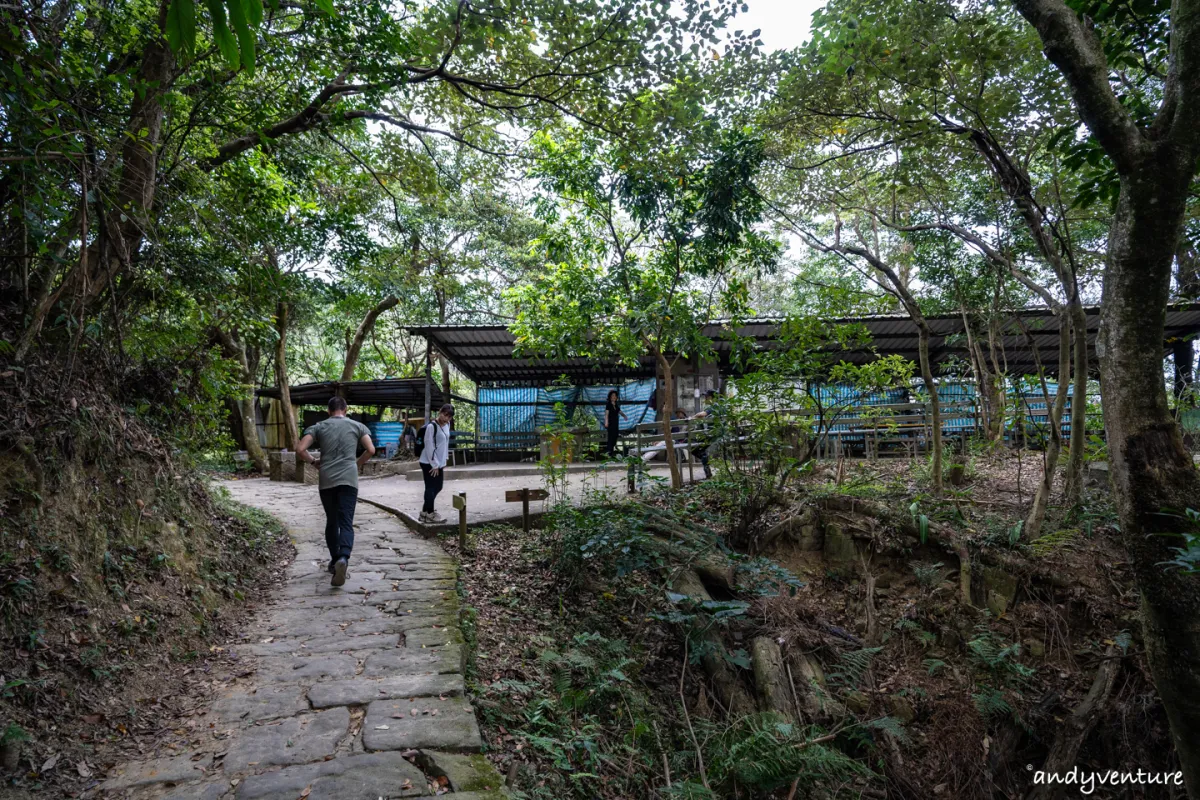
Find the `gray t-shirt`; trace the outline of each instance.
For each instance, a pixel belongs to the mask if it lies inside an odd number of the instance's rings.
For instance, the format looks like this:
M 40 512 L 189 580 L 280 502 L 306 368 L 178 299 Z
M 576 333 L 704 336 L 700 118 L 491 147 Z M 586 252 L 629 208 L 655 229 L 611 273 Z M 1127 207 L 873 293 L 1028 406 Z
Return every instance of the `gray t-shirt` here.
M 313 436 L 315 449 L 320 450 L 319 489 L 325 489 L 340 486 L 348 486 L 357 487 L 358 468 L 356 462 L 358 444 L 362 436 L 370 434 L 368 428 L 361 423 L 344 416 L 326 418 L 312 426 L 303 433 Z

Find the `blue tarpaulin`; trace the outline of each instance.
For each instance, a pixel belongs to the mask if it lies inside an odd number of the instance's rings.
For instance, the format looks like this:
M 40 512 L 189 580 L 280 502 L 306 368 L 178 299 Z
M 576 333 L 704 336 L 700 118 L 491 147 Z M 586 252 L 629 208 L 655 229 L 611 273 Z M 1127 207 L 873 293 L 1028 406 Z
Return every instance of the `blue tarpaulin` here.
M 628 431 L 641 422 L 654 420 L 654 415 L 647 405 L 655 386 L 655 379 L 647 378 L 617 386 L 585 386 L 529 388 L 479 388 L 477 432 L 505 433 L 520 432 L 534 432 L 554 422 L 556 403 L 563 403 L 567 417 L 571 416 L 580 402 L 600 422 L 603 417 L 605 400 L 609 391 L 617 390 L 622 411 L 625 416 L 620 425 L 621 431 Z

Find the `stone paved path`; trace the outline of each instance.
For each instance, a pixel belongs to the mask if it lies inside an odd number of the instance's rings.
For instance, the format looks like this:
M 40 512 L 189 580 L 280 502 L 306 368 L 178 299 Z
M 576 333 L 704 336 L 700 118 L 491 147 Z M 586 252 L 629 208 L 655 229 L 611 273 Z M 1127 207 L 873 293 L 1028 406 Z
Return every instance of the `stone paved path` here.
M 286 524 L 298 550 L 285 584 L 249 628 L 244 644 L 231 647 L 254 667 L 247 676 L 234 681 L 214 703 L 196 729 L 212 734 L 190 753 L 125 765 L 109 775 L 100 792 L 101 797 L 167 800 L 378 800 L 449 792 L 464 800 L 502 799 L 500 776 L 479 753 L 482 745 L 473 709 L 464 696 L 462 635 L 458 626 L 454 563 L 434 542 L 423 540 L 403 528 L 394 516 L 365 504 L 357 506 L 355 551 L 345 587 L 330 588 L 323 534 L 324 520 L 316 487 L 256 480 L 226 483 L 234 498 L 272 513 Z

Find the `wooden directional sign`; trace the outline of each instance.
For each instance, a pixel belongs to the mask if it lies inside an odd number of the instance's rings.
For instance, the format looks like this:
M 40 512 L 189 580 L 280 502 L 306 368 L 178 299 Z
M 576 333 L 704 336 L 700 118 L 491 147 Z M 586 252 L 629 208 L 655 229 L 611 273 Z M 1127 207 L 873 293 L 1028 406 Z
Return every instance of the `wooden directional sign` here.
M 530 528 L 529 502 L 532 500 L 542 500 L 547 499 L 549 495 L 548 491 L 541 489 L 532 489 L 525 488 L 517 490 L 509 490 L 505 492 L 506 502 L 522 502 L 522 519 L 524 531 L 528 532 Z
M 547 490 L 541 489 L 529 489 L 525 489 L 511 490 L 507 490 L 505 494 L 506 498 L 506 502 L 519 502 L 533 500 L 543 500 L 548 498 L 549 494 Z
M 452 501 L 454 509 L 462 510 L 466 510 L 466 492 L 454 494 L 452 497 Z

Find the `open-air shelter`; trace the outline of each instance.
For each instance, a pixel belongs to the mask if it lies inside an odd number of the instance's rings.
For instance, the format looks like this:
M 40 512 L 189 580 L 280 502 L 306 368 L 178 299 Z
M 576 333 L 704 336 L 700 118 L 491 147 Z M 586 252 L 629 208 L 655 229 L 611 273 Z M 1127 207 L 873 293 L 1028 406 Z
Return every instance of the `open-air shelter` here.
M 380 423 L 383 409 L 417 412 L 413 416 L 424 415 L 430 402 L 439 406 L 446 401 L 440 387 L 428 384 L 424 378 L 406 379 L 387 378 L 378 380 L 356 381 L 330 381 L 306 383 L 289 387 L 290 400 L 296 408 L 302 409 L 301 424 L 305 428 L 328 415 L 325 409 L 330 398 L 340 394 L 349 405 L 375 410 L 355 415 L 371 429 L 378 442 L 399 440 L 401 423 Z M 273 430 L 281 423 L 268 412 L 262 421 L 267 445 L 280 440 Z M 256 391 L 256 397 L 264 399 L 278 401 L 281 395 L 278 387 L 264 387 Z
M 477 386 L 478 437 L 487 437 L 519 427 L 530 433 L 553 417 L 555 404 L 586 405 L 599 415 L 608 387 L 620 388 L 624 407 L 646 404 L 659 376 L 655 361 L 647 355 L 634 364 L 583 358 L 544 358 L 517 351 L 515 336 L 503 325 L 434 325 L 408 328 L 408 333 L 425 338 L 432 351 L 440 355 Z M 999 322 L 998 348 L 1003 370 L 1013 376 L 1038 374 L 1040 365 L 1052 375 L 1058 367 L 1061 317 L 1045 307 L 1016 310 Z M 763 318 L 746 321 L 734 328 L 722 320 L 705 324 L 704 333 L 712 340 L 716 358 L 713 363 L 681 362 L 676 372 L 680 405 L 735 374 L 733 334 L 752 339 L 756 348 L 768 349 L 780 346 L 781 319 Z M 828 320 L 829 324 L 860 326 L 869 336 L 869 345 L 836 351 L 835 359 L 861 365 L 881 356 L 898 355 L 915 362 L 918 358 L 919 330 L 907 314 L 888 314 Z M 930 354 L 937 373 L 969 375 L 969 347 L 963 315 L 947 314 L 927 317 L 932 333 Z M 1173 305 L 1166 310 L 1163 358 L 1171 353 L 1174 342 L 1200 334 L 1200 303 Z M 1095 348 L 1100 319 L 1098 306 L 1086 310 L 1090 375 L 1099 375 Z M 572 389 L 553 388 L 563 378 Z M 645 419 L 644 412 L 626 424 L 632 425 Z

